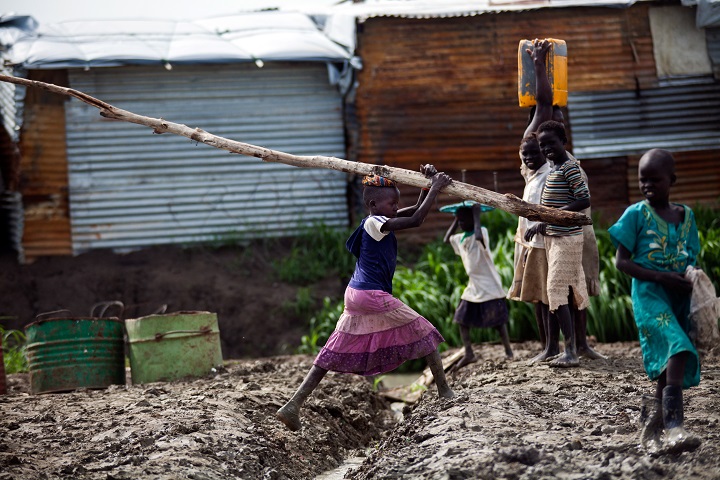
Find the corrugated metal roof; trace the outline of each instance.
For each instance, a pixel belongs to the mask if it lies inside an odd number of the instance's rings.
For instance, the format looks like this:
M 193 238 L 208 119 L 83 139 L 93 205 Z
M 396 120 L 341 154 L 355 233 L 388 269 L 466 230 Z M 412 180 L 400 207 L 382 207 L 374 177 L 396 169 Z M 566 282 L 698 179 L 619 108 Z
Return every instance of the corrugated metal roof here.
M 94 248 L 129 248 L 161 244 L 291 235 L 320 220 L 328 226 L 347 226 L 346 174 L 330 170 L 298 168 L 282 164 L 262 162 L 254 157 L 235 155 L 173 135 L 153 135 L 150 129 L 133 124 L 111 121 L 98 116 L 96 109 L 74 99 L 66 105 L 73 252 L 77 253 Z M 211 75 L 202 66 L 181 66 L 170 72 L 148 67 L 130 67 L 119 69 L 70 70 L 70 86 L 132 112 L 199 127 L 211 133 L 299 155 L 344 156 L 345 147 L 340 94 L 328 83 L 325 65 L 312 63 L 295 64 L 273 63 L 260 70 L 253 65 L 227 65 L 214 68 Z
M 362 21 L 368 18 L 387 16 L 392 17 L 429 18 L 472 16 L 486 13 L 531 10 L 543 8 L 576 7 L 580 6 L 603 7 L 628 7 L 641 0 L 481 0 L 477 1 L 449 0 L 367 0 L 360 3 L 342 3 L 332 8 L 332 14 L 341 14 L 352 15 Z
M 88 67 L 101 67 L 140 64 L 161 64 L 169 68 L 177 64 L 255 62 L 260 65 L 266 61 L 339 61 L 349 58 L 348 52 L 323 34 L 306 14 L 294 12 L 264 11 L 190 21 L 176 21 L 149 19 L 121 20 L 70 21 L 40 26 L 37 30 L 15 41 L 8 53 L 11 63 L 33 69 Z
M 673 86 L 635 91 L 597 92 L 570 92 L 568 105 L 574 152 L 580 159 L 639 154 L 651 148 L 663 148 L 674 151 L 684 151 L 720 149 L 720 83 L 703 83 L 695 85 Z

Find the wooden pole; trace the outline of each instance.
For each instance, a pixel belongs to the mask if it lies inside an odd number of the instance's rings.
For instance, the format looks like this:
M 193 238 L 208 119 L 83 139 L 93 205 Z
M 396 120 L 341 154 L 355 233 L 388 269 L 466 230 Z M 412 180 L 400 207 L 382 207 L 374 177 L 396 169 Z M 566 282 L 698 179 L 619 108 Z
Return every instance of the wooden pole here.
M 394 167 L 355 162 L 333 157 L 319 156 L 298 156 L 213 135 L 199 128 L 194 128 L 157 118 L 146 117 L 116 107 L 82 92 L 69 88 L 43 82 L 5 75 L 0 75 L 0 81 L 31 87 L 39 88 L 61 95 L 70 96 L 99 109 L 100 116 L 150 127 L 155 134 L 170 133 L 186 137 L 192 140 L 234 153 L 256 157 L 267 162 L 281 163 L 304 168 L 326 168 L 359 175 L 377 174 L 403 184 L 419 187 L 430 187 L 430 182 L 420 172 Z M 580 213 L 556 209 L 528 203 L 512 194 L 501 194 L 476 186 L 460 182 L 454 181 L 442 191 L 464 199 L 471 199 L 535 221 L 540 221 L 562 226 L 588 225 L 593 223 L 590 218 Z

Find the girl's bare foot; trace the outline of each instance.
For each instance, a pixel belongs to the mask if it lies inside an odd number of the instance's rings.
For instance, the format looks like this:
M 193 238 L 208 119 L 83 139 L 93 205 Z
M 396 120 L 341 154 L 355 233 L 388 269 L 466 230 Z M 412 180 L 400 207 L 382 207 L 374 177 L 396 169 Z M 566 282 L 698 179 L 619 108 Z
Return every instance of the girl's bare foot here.
M 459 360 L 457 364 L 453 367 L 453 371 L 456 371 L 461 368 L 472 363 L 473 363 L 477 362 L 477 358 L 473 353 L 471 356 L 465 355 Z
M 528 365 L 544 362 L 548 361 L 558 356 L 560 354 L 557 352 L 552 353 L 545 350 L 528 361 Z
M 578 347 L 578 356 L 593 360 L 597 360 L 599 359 L 603 360 L 607 360 L 607 357 L 601 354 L 590 347 L 590 346 Z
M 553 367 L 559 367 L 564 368 L 575 367 L 579 366 L 579 360 L 577 355 L 573 355 L 567 352 L 566 352 L 561 355 L 555 359 L 548 364 Z
M 292 431 L 296 431 L 300 430 L 301 426 L 299 415 L 299 407 L 292 401 L 290 401 L 287 403 L 276 412 L 276 416 L 286 427 Z
M 450 399 L 455 397 L 454 391 L 447 385 L 446 386 L 442 388 L 438 386 L 438 395 L 442 398 Z

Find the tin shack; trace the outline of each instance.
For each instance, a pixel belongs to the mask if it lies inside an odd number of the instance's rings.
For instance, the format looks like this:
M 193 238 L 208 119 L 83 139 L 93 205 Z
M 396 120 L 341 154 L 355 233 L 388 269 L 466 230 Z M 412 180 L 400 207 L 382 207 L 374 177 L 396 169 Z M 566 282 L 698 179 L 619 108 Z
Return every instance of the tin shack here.
M 3 83 L 0 98 L 5 128 L 2 163 L 6 189 L 14 193 L 3 197 L 14 234 L 6 239 L 27 261 L 42 255 L 69 255 L 100 248 L 126 250 L 161 244 L 237 241 L 259 237 L 290 235 L 318 221 L 331 226 L 347 226 L 346 176 L 339 172 L 265 163 L 255 158 L 235 155 L 173 135 L 155 135 L 146 127 L 102 118 L 96 109 L 76 99 Z M 342 77 L 349 68 L 350 53 L 326 37 L 308 15 L 290 12 L 264 11 L 191 21 L 141 20 L 74 21 L 39 26 L 31 19 L 6 18 L 0 25 L 5 44 L 3 72 L 76 89 L 130 112 L 200 128 L 213 134 L 299 155 L 345 156 Z

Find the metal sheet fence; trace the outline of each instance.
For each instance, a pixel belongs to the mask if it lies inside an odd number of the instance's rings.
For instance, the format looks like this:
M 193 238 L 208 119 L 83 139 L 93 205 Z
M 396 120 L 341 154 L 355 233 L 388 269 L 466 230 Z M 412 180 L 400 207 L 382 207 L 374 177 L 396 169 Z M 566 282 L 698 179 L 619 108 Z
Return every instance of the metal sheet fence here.
M 345 175 L 332 170 L 302 169 L 281 164 L 265 163 L 256 158 L 232 154 L 173 135 L 156 136 L 146 127 L 104 119 L 91 107 L 73 99 L 67 106 L 68 151 L 73 249 L 76 253 L 98 247 L 129 248 L 158 244 L 289 235 L 314 222 L 346 227 L 348 220 Z M 292 64 L 272 63 L 260 69 L 253 65 L 175 67 L 172 71 L 146 67 L 112 68 L 70 72 L 71 86 L 119 107 L 139 114 L 197 127 L 213 134 L 298 155 L 323 155 L 345 157 L 341 97 L 328 82 L 324 64 Z

